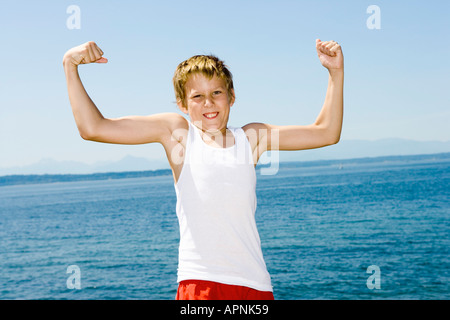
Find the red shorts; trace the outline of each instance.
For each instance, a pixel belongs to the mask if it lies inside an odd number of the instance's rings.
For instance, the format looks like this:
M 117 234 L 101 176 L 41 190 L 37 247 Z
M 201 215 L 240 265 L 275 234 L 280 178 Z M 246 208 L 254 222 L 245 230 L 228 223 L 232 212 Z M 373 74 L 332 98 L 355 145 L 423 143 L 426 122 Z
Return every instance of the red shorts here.
M 177 292 L 176 300 L 274 300 L 273 292 L 268 291 L 259 291 L 248 287 L 242 286 L 224 284 L 210 281 L 198 280 L 186 280 L 180 282 Z

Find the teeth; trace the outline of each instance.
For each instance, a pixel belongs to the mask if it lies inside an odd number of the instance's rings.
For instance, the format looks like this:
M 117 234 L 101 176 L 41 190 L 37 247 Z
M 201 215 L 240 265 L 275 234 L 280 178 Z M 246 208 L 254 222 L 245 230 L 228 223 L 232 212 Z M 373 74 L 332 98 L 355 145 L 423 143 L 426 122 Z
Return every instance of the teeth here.
M 218 115 L 216 114 L 218 113 L 209 113 L 204 115 L 208 118 L 213 118 Z

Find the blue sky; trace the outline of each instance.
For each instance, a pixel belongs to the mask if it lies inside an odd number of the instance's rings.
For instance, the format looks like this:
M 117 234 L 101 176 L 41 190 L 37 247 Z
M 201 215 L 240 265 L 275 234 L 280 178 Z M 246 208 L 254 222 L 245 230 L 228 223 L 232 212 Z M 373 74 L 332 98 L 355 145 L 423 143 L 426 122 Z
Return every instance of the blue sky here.
M 315 120 L 324 100 L 328 77 L 327 72 L 319 63 L 315 50 L 315 38 L 338 41 L 342 45 L 345 59 L 345 110 L 342 140 L 396 138 L 450 141 L 449 54 L 449 23 L 450 1 L 217 1 L 62 1 L 17 1 L 1 1 L 0 8 L 1 45 L 0 56 L 0 167 L 26 165 L 44 158 L 87 162 L 117 160 L 128 154 L 151 159 L 163 158 L 162 146 L 156 145 L 132 146 L 108 145 L 84 141 L 79 136 L 70 109 L 61 60 L 65 52 L 72 47 L 90 40 L 96 41 L 109 60 L 109 64 L 80 66 L 80 74 L 88 92 L 106 118 L 135 114 L 143 115 L 164 112 L 177 112 L 171 80 L 177 64 L 195 54 L 214 53 L 225 61 L 233 73 L 237 99 L 231 113 L 230 125 L 239 126 L 255 121 L 276 124 L 309 124 Z M 370 15 L 365 11 L 372 3 L 381 9 L 381 29 L 368 30 L 366 22 Z M 80 7 L 80 29 L 69 30 L 65 24 L 69 16 L 65 11 L 71 4 Z

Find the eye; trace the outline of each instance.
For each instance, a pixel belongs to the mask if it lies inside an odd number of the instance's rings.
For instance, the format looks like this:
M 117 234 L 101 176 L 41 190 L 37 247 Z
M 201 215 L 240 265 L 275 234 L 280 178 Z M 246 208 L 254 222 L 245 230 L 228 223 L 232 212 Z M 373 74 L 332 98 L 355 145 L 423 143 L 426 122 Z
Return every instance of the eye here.
M 214 95 L 218 95 L 222 93 L 222 91 L 218 90 L 217 90 L 213 92 Z

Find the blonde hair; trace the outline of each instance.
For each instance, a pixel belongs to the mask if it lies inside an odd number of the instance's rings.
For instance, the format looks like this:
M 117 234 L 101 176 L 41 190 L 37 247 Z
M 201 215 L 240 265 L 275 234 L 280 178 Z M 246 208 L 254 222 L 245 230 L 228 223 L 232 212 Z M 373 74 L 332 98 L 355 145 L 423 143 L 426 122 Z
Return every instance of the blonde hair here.
M 224 81 L 226 85 L 228 96 L 232 97 L 233 84 L 232 75 L 223 61 L 212 55 L 196 55 L 180 63 L 176 69 L 173 79 L 173 82 L 175 93 L 177 103 L 181 102 L 185 108 L 187 107 L 185 98 L 185 85 L 191 75 L 197 73 L 203 74 L 211 79 L 215 75 Z

